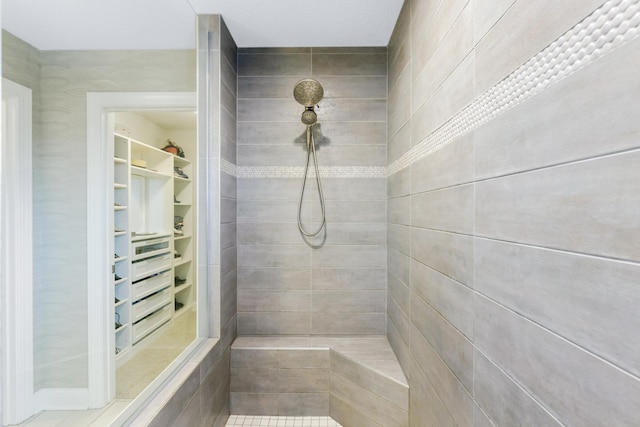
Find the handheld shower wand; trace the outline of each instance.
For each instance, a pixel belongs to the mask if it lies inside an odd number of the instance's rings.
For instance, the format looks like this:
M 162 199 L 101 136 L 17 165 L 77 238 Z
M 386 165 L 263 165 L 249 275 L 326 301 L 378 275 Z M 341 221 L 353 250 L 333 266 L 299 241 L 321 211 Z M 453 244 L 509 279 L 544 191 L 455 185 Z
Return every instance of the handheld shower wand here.
M 294 88 L 294 97 L 296 101 L 305 107 L 300 120 L 307 126 L 306 133 L 307 157 L 299 204 L 298 215 L 298 227 L 301 233 L 307 237 L 313 237 L 318 235 L 326 225 L 325 207 L 315 147 L 315 142 L 312 129 L 317 122 L 317 115 L 314 110 L 314 106 L 322 99 L 324 92 L 320 83 L 312 79 L 305 79 L 298 82 Z M 322 220 L 318 229 L 310 232 L 306 230 L 302 224 L 301 217 L 302 207 L 311 154 L 313 157 L 315 169 L 316 180 L 320 201 Z

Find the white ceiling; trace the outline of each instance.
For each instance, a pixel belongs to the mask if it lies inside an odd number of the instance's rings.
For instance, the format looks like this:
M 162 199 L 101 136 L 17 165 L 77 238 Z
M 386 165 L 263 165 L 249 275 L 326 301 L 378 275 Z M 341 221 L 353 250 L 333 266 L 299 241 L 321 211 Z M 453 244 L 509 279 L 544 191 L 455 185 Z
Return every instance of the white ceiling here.
M 310 1 L 288 0 L 56 0 L 2 0 L 2 27 L 41 50 L 128 49 L 182 49 L 195 47 L 195 14 L 221 14 L 239 47 L 345 46 L 386 46 L 401 8 L 402 0 L 328 0 Z

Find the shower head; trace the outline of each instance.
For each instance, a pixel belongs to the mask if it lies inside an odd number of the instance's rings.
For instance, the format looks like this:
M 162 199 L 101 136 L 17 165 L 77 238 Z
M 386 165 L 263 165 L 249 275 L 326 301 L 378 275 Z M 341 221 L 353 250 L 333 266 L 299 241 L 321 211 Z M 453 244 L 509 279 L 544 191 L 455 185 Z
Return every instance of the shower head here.
M 317 121 L 317 115 L 313 109 L 312 107 L 307 107 L 303 113 L 302 112 L 301 120 L 304 124 L 310 126 L 310 125 L 314 125 Z
M 312 79 L 303 79 L 296 84 L 293 91 L 294 97 L 298 103 L 306 107 L 312 107 L 318 103 L 323 98 L 324 92 L 320 83 Z

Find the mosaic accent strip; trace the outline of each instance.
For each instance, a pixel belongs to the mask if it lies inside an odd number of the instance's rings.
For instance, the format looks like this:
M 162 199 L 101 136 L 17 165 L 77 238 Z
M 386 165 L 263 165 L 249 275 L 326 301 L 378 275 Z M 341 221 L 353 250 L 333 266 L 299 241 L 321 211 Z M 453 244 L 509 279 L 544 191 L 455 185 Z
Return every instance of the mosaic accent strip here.
M 235 166 L 236 172 L 236 176 L 240 178 L 302 178 L 304 173 L 304 167 L 292 166 Z M 386 167 L 350 166 L 320 166 L 320 176 L 323 178 L 386 178 Z M 315 169 L 311 166 L 307 177 L 315 177 Z
M 230 162 L 225 159 L 221 158 L 220 161 L 220 170 L 232 176 L 237 177 L 237 166 L 234 164 Z
M 635 0 L 612 0 L 607 2 L 504 79 L 486 91 L 429 136 L 390 164 L 387 169 L 388 177 L 443 147 L 457 138 L 468 133 L 575 72 L 628 41 L 638 36 L 640 24 L 640 3 Z
M 304 168 L 296 166 L 237 166 L 230 162 L 224 159 L 220 159 L 220 170 L 232 176 L 240 178 L 302 178 L 304 173 Z M 320 169 L 320 176 L 324 178 L 386 178 L 386 167 L 352 166 L 322 166 Z M 315 177 L 315 169 L 311 167 L 307 177 Z

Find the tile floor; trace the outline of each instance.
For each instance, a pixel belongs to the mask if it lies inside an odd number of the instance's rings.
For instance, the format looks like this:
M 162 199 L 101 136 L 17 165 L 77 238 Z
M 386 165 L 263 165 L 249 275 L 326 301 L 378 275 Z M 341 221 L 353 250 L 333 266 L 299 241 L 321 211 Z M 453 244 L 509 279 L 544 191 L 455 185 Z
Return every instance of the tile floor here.
M 178 317 L 166 326 L 155 335 L 144 340 L 142 348 L 136 351 L 134 355 L 116 370 L 116 399 L 134 399 L 195 339 L 196 329 L 196 315 L 195 311 L 190 310 Z
M 300 416 L 293 417 L 277 416 L 257 416 L 231 415 L 225 427 L 253 427 L 257 426 L 262 427 L 343 427 L 330 417 L 314 417 L 310 416 L 306 417 Z
M 35 415 L 23 423 L 18 425 L 21 427 L 105 427 L 109 425 L 153 379 L 195 338 L 195 327 L 196 317 L 195 312 L 190 311 L 175 319 L 165 330 L 150 338 L 143 349 L 116 370 L 116 399 L 104 408 L 82 411 L 44 411 Z

